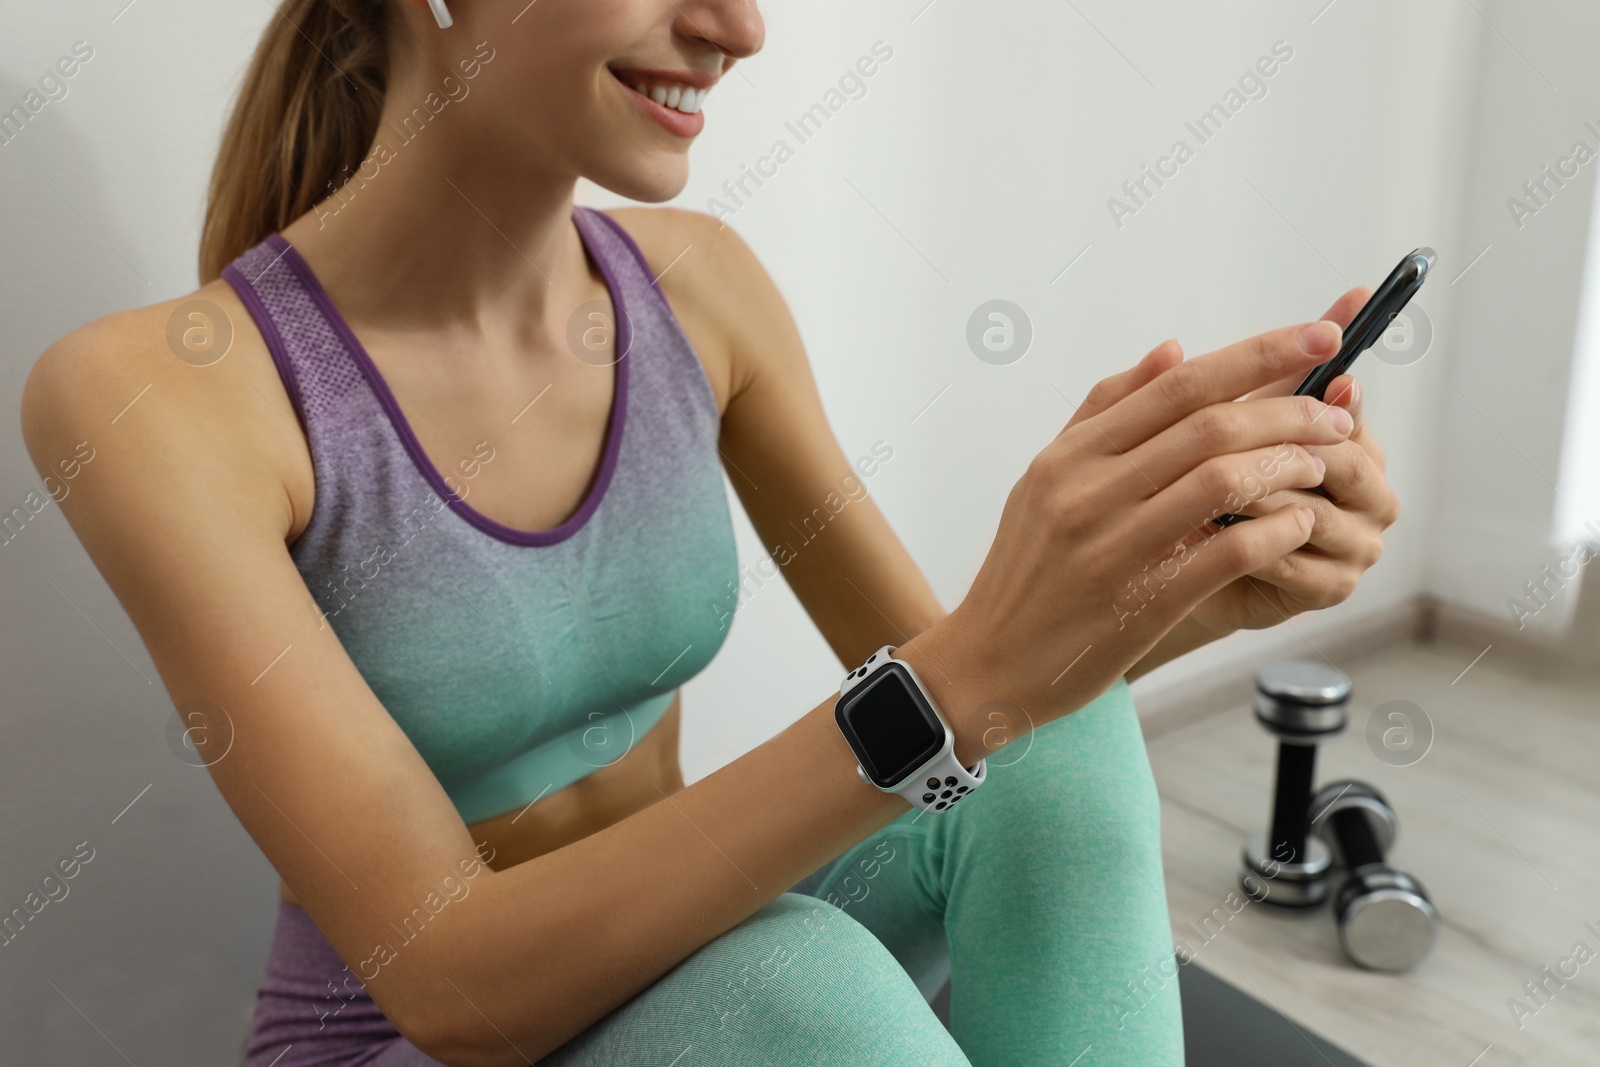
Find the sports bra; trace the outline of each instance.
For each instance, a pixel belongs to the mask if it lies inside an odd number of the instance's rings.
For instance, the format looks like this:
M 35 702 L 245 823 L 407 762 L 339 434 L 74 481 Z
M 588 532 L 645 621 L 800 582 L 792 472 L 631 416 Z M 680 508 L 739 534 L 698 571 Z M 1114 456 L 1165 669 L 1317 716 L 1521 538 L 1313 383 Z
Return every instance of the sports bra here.
M 289 550 L 323 620 L 332 627 L 365 680 L 422 756 L 466 823 L 510 812 L 618 760 L 662 718 L 679 686 L 698 673 L 720 648 L 737 602 L 738 561 L 717 441 L 720 417 L 705 371 L 632 238 L 604 213 L 578 205 L 572 215 L 585 250 L 604 278 L 615 314 L 614 393 L 601 461 L 585 499 L 571 517 L 553 529 L 524 532 L 479 513 L 469 502 L 474 464 L 492 461 L 496 432 L 446 475 L 429 459 L 377 367 L 299 253 L 276 232 L 241 255 L 222 271 L 259 327 L 309 443 L 316 497 L 308 524 Z

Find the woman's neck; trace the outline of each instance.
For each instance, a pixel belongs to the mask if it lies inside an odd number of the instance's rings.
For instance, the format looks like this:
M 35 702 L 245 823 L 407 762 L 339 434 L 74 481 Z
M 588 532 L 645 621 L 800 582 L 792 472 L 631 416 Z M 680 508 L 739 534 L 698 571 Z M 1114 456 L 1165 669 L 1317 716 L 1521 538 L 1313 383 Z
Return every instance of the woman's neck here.
M 308 213 L 284 228 L 283 235 L 307 260 L 348 320 L 413 332 L 470 332 L 513 343 L 563 327 L 565 315 L 593 284 L 581 241 L 570 221 L 576 179 L 570 176 L 530 174 L 510 161 L 487 154 L 467 115 L 452 116 L 448 106 L 409 141 L 401 140 L 415 125 L 404 127 L 386 110 L 372 149 L 362 164 Z

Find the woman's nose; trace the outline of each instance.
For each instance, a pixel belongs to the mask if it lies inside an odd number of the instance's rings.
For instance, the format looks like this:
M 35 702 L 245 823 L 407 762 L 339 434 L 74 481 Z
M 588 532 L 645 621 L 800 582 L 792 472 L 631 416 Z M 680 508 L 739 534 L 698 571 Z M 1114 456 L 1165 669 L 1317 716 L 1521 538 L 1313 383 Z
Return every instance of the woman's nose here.
M 765 35 L 764 22 L 755 0 L 669 0 L 679 15 L 679 32 L 688 37 L 704 39 L 726 57 L 734 59 L 749 57 L 759 51 L 763 44 Z

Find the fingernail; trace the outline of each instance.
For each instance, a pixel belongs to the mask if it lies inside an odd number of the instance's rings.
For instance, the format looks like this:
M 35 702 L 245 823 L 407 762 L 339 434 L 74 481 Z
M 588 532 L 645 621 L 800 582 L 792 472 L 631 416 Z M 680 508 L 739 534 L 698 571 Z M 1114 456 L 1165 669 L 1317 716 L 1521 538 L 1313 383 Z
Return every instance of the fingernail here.
M 1320 456 L 1313 454 L 1312 458 L 1316 466 L 1317 471 L 1320 476 L 1325 472 L 1325 463 Z
M 1347 434 L 1353 430 L 1353 418 L 1345 408 L 1334 405 L 1329 407 L 1329 416 L 1332 423 L 1339 432 Z
M 1301 329 L 1296 336 L 1296 343 L 1305 354 L 1314 355 L 1326 353 L 1333 345 L 1335 330 L 1334 325 L 1326 320 L 1319 320 Z

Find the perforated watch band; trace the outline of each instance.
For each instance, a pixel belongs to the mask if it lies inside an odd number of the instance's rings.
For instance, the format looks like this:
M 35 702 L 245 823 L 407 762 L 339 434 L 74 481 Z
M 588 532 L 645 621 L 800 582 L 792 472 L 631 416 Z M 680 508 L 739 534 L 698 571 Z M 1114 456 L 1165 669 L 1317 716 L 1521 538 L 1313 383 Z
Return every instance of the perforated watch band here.
M 947 720 L 934 702 L 911 664 L 901 658 L 895 661 L 905 670 L 942 723 L 946 733 L 946 743 L 940 755 L 906 778 L 900 787 L 891 790 L 915 806 L 927 811 L 945 811 L 974 790 L 986 779 L 986 761 L 982 759 L 970 770 L 960 763 L 953 751 L 953 737 Z M 887 664 L 897 646 L 885 645 L 874 653 L 856 669 L 847 674 L 840 687 L 841 698 Z M 880 788 L 868 778 L 864 769 L 858 765 L 857 771 L 862 780 L 875 788 Z

